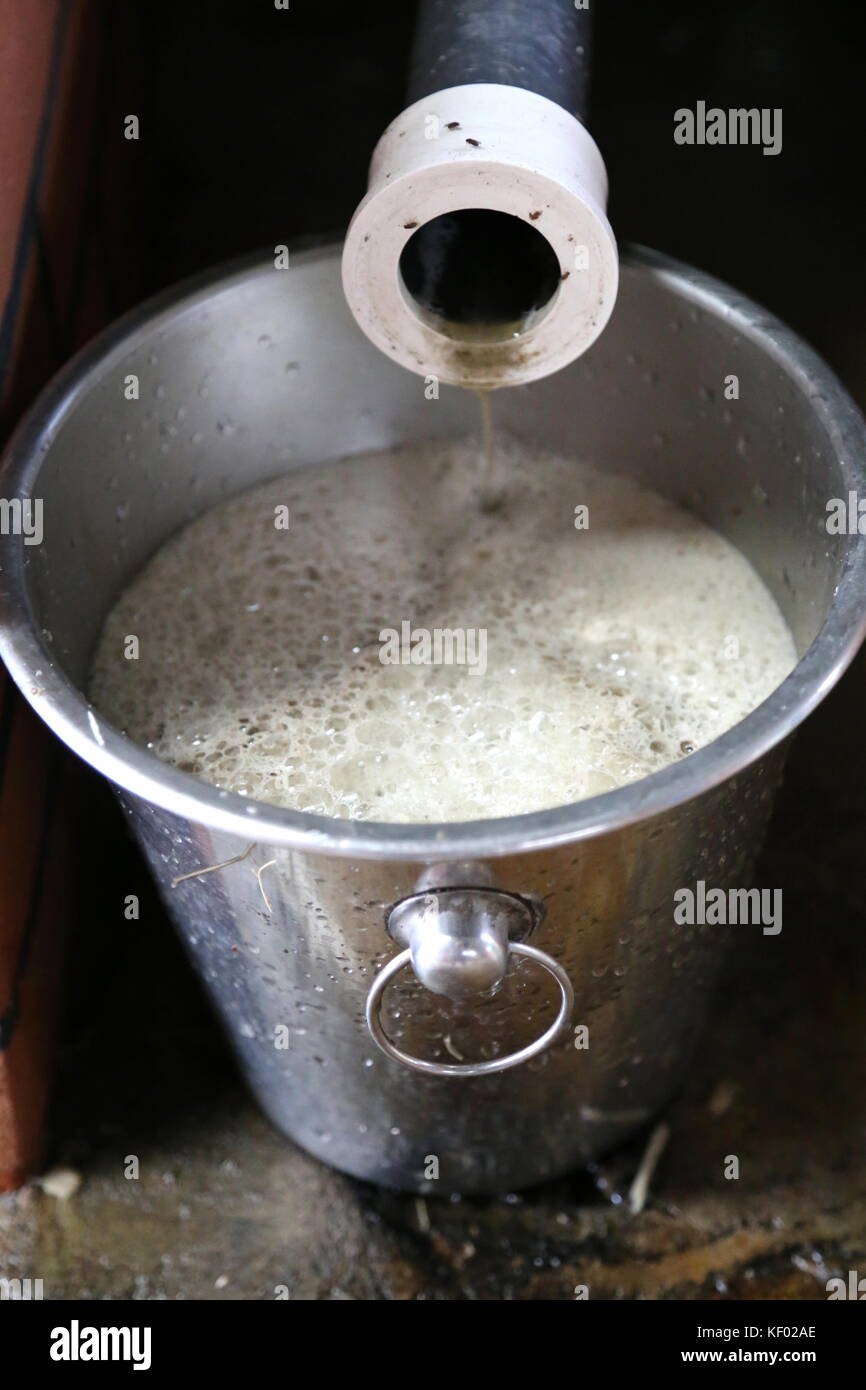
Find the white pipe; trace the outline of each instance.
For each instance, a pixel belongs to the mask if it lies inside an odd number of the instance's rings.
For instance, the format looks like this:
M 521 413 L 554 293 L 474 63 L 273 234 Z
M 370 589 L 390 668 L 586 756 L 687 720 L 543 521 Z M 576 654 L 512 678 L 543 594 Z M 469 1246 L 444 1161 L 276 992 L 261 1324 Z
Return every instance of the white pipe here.
M 474 84 L 451 88 L 413 103 L 386 129 L 373 154 L 367 193 L 348 228 L 343 255 L 343 282 L 347 302 L 361 328 L 380 349 L 403 366 L 424 376 L 471 387 L 498 387 L 530 381 L 556 371 L 584 352 L 604 328 L 616 299 L 619 272 L 616 243 L 606 216 L 607 176 L 600 152 L 583 124 L 557 104 L 526 89 L 494 84 Z M 402 280 L 399 258 L 416 229 L 443 214 L 464 209 L 489 209 L 523 219 L 545 237 L 559 262 L 561 277 L 551 300 L 519 325 L 499 325 L 479 337 L 477 325 L 449 324 L 414 301 Z

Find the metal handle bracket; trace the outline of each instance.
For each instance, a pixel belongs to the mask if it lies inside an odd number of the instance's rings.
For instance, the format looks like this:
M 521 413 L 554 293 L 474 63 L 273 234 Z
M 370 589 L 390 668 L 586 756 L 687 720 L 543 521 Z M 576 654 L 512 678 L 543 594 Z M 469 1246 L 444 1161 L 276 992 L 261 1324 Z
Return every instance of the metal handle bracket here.
M 476 888 L 427 879 L 429 886 L 398 903 L 390 911 L 387 924 L 389 934 L 405 949 L 382 968 L 369 993 L 366 1009 L 367 1026 L 376 1043 L 387 1055 L 422 1074 L 453 1077 L 481 1076 L 509 1069 L 543 1052 L 569 1023 L 573 1006 L 573 991 L 567 973 L 555 960 L 525 941 L 543 917 L 543 905 L 537 899 L 500 891 L 488 880 Z M 410 965 L 419 981 L 432 992 L 462 1001 L 497 988 L 505 977 L 511 955 L 521 955 L 534 960 L 556 978 L 562 999 L 557 1016 L 547 1030 L 527 1046 L 498 1058 L 476 1063 L 447 1064 L 423 1060 L 402 1051 L 386 1036 L 381 1019 L 382 997 L 389 981 L 405 966 Z

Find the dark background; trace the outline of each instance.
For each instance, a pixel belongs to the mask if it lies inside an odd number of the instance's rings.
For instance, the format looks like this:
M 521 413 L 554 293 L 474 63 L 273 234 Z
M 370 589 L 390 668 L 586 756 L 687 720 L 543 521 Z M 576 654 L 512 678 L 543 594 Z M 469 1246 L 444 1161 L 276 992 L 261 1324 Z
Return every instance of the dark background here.
M 697 0 L 667 0 L 662 4 L 592 0 L 596 20 L 590 125 L 611 175 L 610 216 L 618 239 L 640 241 L 731 281 L 801 330 L 838 369 L 863 367 L 861 313 L 866 297 L 866 203 L 864 199 L 864 82 L 861 8 L 835 0 L 818 5 L 778 0 L 735 0 L 714 6 Z M 403 105 L 415 5 L 293 0 L 289 12 L 274 10 L 271 0 L 115 0 L 108 17 L 116 29 L 112 74 L 118 107 L 142 115 L 134 195 L 144 294 L 235 254 L 299 237 L 342 232 L 364 191 L 369 154 L 382 131 Z M 768 158 L 756 147 L 681 147 L 673 142 L 673 112 L 702 98 L 709 105 L 784 108 L 782 154 Z

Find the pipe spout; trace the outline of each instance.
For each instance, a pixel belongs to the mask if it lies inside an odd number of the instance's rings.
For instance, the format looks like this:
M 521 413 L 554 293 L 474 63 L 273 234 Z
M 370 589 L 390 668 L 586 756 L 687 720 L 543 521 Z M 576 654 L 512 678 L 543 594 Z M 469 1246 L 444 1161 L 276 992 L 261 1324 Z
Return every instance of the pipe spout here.
M 591 42 L 589 11 L 554 0 L 422 0 L 411 65 L 410 104 L 382 135 L 372 158 L 368 192 L 351 222 L 344 249 L 343 280 L 347 301 L 361 328 L 382 350 L 412 371 L 476 389 L 516 384 L 550 374 L 584 352 L 603 329 L 615 302 L 618 279 L 617 247 L 606 216 L 607 178 L 603 160 L 585 125 Z

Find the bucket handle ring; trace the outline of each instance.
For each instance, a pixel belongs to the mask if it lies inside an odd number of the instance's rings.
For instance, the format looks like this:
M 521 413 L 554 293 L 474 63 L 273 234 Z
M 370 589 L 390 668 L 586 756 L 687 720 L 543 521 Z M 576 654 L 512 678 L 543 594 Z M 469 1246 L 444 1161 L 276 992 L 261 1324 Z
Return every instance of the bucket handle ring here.
M 412 950 L 406 949 L 390 960 L 378 974 L 368 994 L 366 1005 L 366 1022 L 373 1039 L 386 1055 L 413 1070 L 436 1077 L 477 1077 L 507 1070 L 523 1063 L 545 1051 L 566 1027 L 571 1017 L 574 1001 L 573 989 L 568 975 L 563 967 L 551 957 L 537 948 L 521 941 L 509 941 L 508 953 L 530 958 L 547 970 L 557 981 L 561 994 L 560 1008 L 552 1024 L 535 1040 L 518 1050 L 490 1060 L 461 1064 L 447 1064 L 421 1059 L 401 1050 L 386 1036 L 381 1019 L 381 1001 L 387 984 L 401 969 L 412 964 Z

